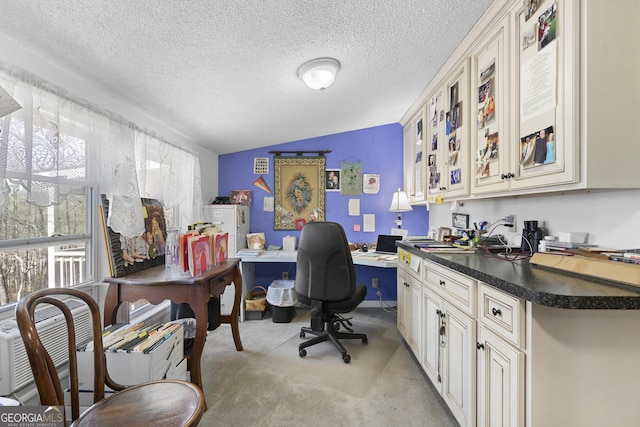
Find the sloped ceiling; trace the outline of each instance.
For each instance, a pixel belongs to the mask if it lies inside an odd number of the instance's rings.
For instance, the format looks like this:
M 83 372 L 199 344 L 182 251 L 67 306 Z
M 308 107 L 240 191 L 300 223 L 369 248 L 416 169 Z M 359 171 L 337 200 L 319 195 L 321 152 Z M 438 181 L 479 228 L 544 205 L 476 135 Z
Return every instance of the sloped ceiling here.
M 159 122 L 167 123 L 188 141 L 222 154 L 324 135 L 398 122 L 427 84 L 490 4 L 492 0 L 262 0 L 137 0 L 133 1 L 103 0 L 19 0 L 4 3 L 0 16 L 0 34 L 76 75 L 82 76 L 98 88 L 137 108 L 145 110 Z M 310 59 L 327 56 L 337 58 L 343 64 L 334 85 L 322 92 L 310 90 L 297 78 L 297 67 Z

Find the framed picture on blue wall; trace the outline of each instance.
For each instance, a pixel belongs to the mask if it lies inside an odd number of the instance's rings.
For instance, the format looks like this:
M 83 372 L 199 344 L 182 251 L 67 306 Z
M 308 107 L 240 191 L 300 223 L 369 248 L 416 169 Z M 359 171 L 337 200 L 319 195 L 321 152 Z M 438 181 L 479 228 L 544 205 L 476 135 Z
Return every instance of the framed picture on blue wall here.
M 333 191 L 340 192 L 340 169 L 325 169 L 325 191 Z
M 315 157 L 307 156 L 297 156 L 291 157 L 275 156 L 274 163 L 275 198 L 274 230 L 300 230 L 308 222 L 325 221 L 325 170 L 326 158 L 322 156 Z

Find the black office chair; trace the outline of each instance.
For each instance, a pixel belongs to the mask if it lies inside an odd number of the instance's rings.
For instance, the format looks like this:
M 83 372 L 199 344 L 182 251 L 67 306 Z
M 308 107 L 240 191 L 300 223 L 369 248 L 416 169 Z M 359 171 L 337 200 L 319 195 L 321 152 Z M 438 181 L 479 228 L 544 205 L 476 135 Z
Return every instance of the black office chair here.
M 351 312 L 365 299 L 367 288 L 363 285 L 356 285 L 356 277 L 350 250 L 344 230 L 340 224 L 329 222 L 311 222 L 304 226 L 301 233 L 297 254 L 295 289 L 300 303 L 311 307 L 311 327 L 301 327 L 300 337 L 304 339 L 307 332 L 316 337 L 299 344 L 299 356 L 304 357 L 307 353 L 305 348 L 329 340 L 341 352 L 343 361 L 349 363 L 351 358 L 339 339 L 361 339 L 363 344 L 368 344 L 367 336 L 363 334 L 355 334 L 351 328 L 350 318 L 344 318 L 340 314 Z M 351 333 L 337 332 L 342 327 Z

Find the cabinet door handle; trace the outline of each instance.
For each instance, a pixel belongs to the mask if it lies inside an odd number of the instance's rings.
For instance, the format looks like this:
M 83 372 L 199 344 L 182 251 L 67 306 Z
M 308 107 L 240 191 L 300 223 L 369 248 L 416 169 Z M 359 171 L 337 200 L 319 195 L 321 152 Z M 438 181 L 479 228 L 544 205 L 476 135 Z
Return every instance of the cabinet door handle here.
M 492 308 L 492 313 L 494 316 L 498 316 L 501 315 L 501 311 L 500 309 Z
M 476 346 L 478 350 L 483 349 L 484 349 L 484 344 L 483 344 L 479 342 L 477 342 Z
M 441 286 L 445 286 L 446 282 L 444 280 L 440 280 L 439 283 Z

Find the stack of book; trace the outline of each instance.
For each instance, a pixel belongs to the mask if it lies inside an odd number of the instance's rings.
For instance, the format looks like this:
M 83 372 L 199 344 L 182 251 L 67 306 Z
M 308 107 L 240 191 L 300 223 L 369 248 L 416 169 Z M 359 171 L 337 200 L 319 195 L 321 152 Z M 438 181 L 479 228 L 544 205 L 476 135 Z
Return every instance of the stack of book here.
M 264 251 L 265 250 L 243 248 L 245 249 L 240 249 L 236 252 L 237 256 L 241 258 L 246 257 L 256 257 L 261 255 Z
M 589 248 L 595 248 L 598 246 L 594 244 L 579 243 L 556 241 L 546 241 L 546 252 L 566 252 L 570 253 L 579 250 L 585 250 Z
M 622 262 L 629 264 L 633 264 L 640 265 L 640 249 L 634 249 L 615 253 L 608 253 L 609 259 L 613 261 Z

